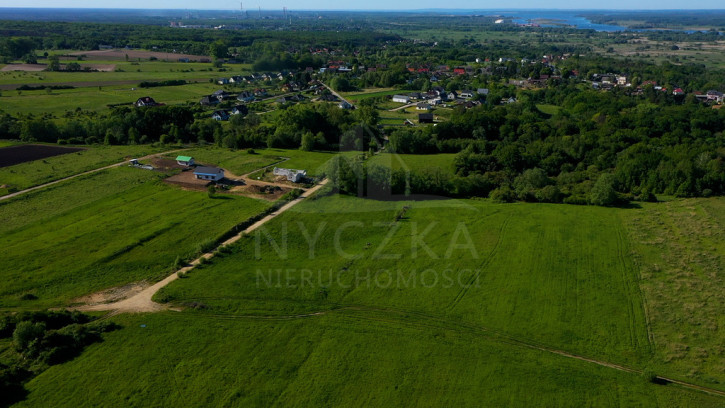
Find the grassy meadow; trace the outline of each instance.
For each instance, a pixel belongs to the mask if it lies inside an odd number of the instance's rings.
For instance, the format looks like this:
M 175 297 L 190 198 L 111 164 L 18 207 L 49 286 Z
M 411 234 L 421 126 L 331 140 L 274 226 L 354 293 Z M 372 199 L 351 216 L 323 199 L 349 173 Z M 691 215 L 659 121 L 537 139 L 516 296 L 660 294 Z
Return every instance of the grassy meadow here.
M 446 153 L 431 155 L 403 154 L 397 154 L 381 153 L 370 158 L 369 163 L 389 167 L 395 170 L 400 169 L 408 169 L 412 171 L 422 171 L 430 169 L 440 169 L 445 172 L 453 174 L 454 170 L 453 164 L 456 154 Z
M 107 105 L 114 104 L 127 104 L 131 106 L 140 97 L 150 96 L 160 103 L 164 103 L 168 105 L 188 103 L 198 103 L 201 98 L 221 88 L 221 86 L 205 82 L 184 85 L 147 88 L 138 88 L 135 84 L 127 85 L 94 86 L 63 90 L 5 91 L 8 97 L 2 97 L 3 108 L 8 114 L 29 113 L 39 115 L 46 113 L 52 113 L 60 115 L 67 111 L 74 110 L 78 108 L 96 112 L 108 109 Z
M 129 405 L 320 406 L 548 406 L 719 407 L 724 398 L 676 386 L 651 384 L 640 374 L 621 371 L 547 351 L 557 350 L 665 375 L 720 389 L 722 358 L 716 351 L 724 336 L 717 326 L 719 300 L 709 300 L 701 312 L 688 307 L 694 299 L 708 300 L 721 288 L 707 276 L 690 276 L 699 292 L 677 299 L 678 290 L 647 281 L 669 279 L 670 271 L 653 279 L 643 265 L 655 258 L 697 255 L 689 241 L 713 244 L 706 249 L 721 251 L 722 200 L 681 200 L 629 209 L 537 204 L 495 204 L 485 200 L 453 200 L 418 202 L 380 202 L 348 197 L 322 196 L 303 202 L 188 275 L 164 288 L 156 299 L 181 307 L 184 311 L 112 317 L 124 329 L 108 334 L 73 361 L 49 369 L 28 383 L 29 397 L 18 406 Z M 705 361 L 685 352 L 678 360 L 664 353 L 679 342 L 692 349 L 710 347 Z M 676 338 L 684 311 L 697 319 L 691 328 L 692 338 Z M 659 246 L 657 230 L 678 227 L 672 248 Z M 687 232 L 704 221 L 709 227 L 703 237 Z M 640 225 L 649 216 L 654 217 L 653 231 Z M 692 376 L 687 366 L 699 366 L 700 376 Z
M 624 208 L 521 203 L 499 204 L 486 200 L 379 201 L 320 193 L 303 201 L 157 293 L 154 299 L 181 311 L 109 317 L 123 328 L 104 335 L 104 342 L 91 345 L 76 359 L 49 368 L 26 384 L 29 394 L 18 406 L 210 406 L 491 406 L 720 407 L 725 398 L 674 385 L 657 385 L 646 380 L 640 370 L 725 391 L 725 359 L 721 261 L 725 255 L 725 199 L 675 199 Z M 171 273 L 178 258 L 189 259 L 235 225 L 264 210 L 269 203 L 238 196 L 209 197 L 205 192 L 188 191 L 163 183 L 164 173 L 118 166 L 0 202 L 0 245 L 3 249 L 0 309 L 11 312 L 72 305 L 83 295 L 134 282 L 153 282 Z M 289 157 L 279 166 L 306 169 L 310 175 L 320 175 L 336 152 L 264 149 L 251 153 L 211 147 L 194 147 L 183 151 L 201 163 L 222 166 L 239 176 Z M 10 167 L 26 166 L 27 184 L 152 152 L 146 146 L 100 147 Z M 371 163 L 417 171 L 434 168 L 452 172 L 454 155 L 396 155 L 384 153 L 369 158 Z M 623 365 L 634 373 L 584 360 Z M 11 343 L 0 343 L 0 359 Z
M 115 70 L 108 72 L 46 72 L 6 71 L 0 72 L 0 85 L 26 84 L 31 85 L 38 85 L 46 83 L 67 83 L 95 81 L 100 82 L 131 81 L 156 81 L 182 79 L 193 81 L 207 81 L 211 78 L 216 79 L 229 76 L 250 73 L 250 64 L 227 64 L 223 66 L 228 71 L 220 72 L 209 63 L 186 63 L 155 61 L 120 61 L 86 60 L 78 63 L 115 65 Z
M 222 257 L 185 280 L 168 286 L 158 296 L 176 303 L 202 302 L 214 313 L 251 314 L 297 314 L 353 306 L 417 312 L 433 318 L 479 324 L 496 332 L 622 363 L 644 362 L 650 354 L 641 297 L 636 285 L 636 270 L 620 254 L 628 244 L 618 227 L 616 211 L 598 208 L 549 205 L 498 205 L 486 201 L 370 202 L 361 199 L 329 197 L 303 203 L 242 242 L 235 254 Z M 313 237 L 319 234 L 312 257 L 304 234 Z M 414 245 L 413 237 L 426 233 L 425 245 Z M 279 247 L 288 246 L 284 255 L 268 242 L 271 236 Z M 406 213 L 400 221 L 393 221 L 402 210 Z M 311 282 L 302 279 L 307 275 L 315 277 Z M 471 248 L 458 248 L 470 242 Z
M 50 157 L 45 159 L 31 161 L 7 167 L 0 168 L 0 184 L 16 190 L 21 190 L 108 165 L 120 162 L 128 158 L 139 157 L 168 150 L 168 147 L 154 147 L 150 145 L 116 146 L 95 145 L 93 146 L 81 146 L 87 150 Z M 0 195 L 7 194 L 8 188 L 0 190 Z M 11 144 L 0 146 L 5 147 Z
M 0 203 L 0 244 L 3 248 L 2 282 L 0 286 L 0 308 L 37 308 L 66 305 L 74 298 L 117 285 L 144 280 L 153 281 L 170 273 L 177 257 L 188 258 L 200 250 L 201 246 L 218 237 L 235 225 L 262 211 L 268 204 L 244 197 L 228 196 L 212 199 L 204 192 L 186 191 L 163 183 L 161 173 L 125 167 L 119 167 L 80 177 L 68 183 L 62 183 Z M 38 300 L 23 300 L 28 293 L 34 295 Z
M 28 383 L 29 395 L 18 407 L 50 406 L 71 407 L 80 405 L 107 406 L 323 406 L 346 407 L 390 406 L 511 406 L 683 407 L 702 408 L 722 406 L 722 399 L 670 386 L 663 387 L 646 382 L 640 376 L 492 340 L 473 332 L 403 323 L 385 318 L 362 319 L 335 313 L 310 318 L 273 320 L 203 316 L 191 313 L 190 312 L 116 316 L 112 319 L 123 326 L 121 330 L 104 335 L 104 342 L 92 345 L 79 357 L 65 364 L 50 368 Z
M 725 256 L 725 200 L 719 199 L 700 199 L 674 200 L 665 204 L 644 204 L 644 211 L 622 212 L 623 222 L 633 243 L 632 256 L 641 275 L 641 286 L 646 302 L 652 342 L 657 355 L 657 369 L 668 374 L 681 376 L 705 385 L 723 389 L 725 382 L 725 313 L 725 299 L 721 293 L 725 284 L 722 272 L 722 261 Z

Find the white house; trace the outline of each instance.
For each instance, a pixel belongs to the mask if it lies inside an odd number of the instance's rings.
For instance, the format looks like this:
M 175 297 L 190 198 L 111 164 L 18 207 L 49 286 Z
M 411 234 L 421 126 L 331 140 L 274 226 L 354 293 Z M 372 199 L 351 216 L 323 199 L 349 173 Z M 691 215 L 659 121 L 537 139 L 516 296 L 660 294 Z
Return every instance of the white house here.
M 421 102 L 416 105 L 416 110 L 423 110 L 427 111 L 431 110 L 431 105 L 425 102 Z
M 298 183 L 303 180 L 306 176 L 306 170 L 300 170 L 280 168 L 275 167 L 273 170 L 273 174 L 277 176 L 284 176 L 289 181 L 296 183 Z
M 392 99 L 393 102 L 402 103 L 406 104 L 410 103 L 410 97 L 406 95 L 394 95 Z
M 474 93 L 472 90 L 461 90 L 459 94 L 462 98 L 472 98 Z
M 194 163 L 194 158 L 190 156 L 181 156 L 181 155 L 176 157 L 176 160 L 177 164 L 184 166 L 193 166 L 195 162 Z
M 216 181 L 220 180 L 224 178 L 224 170 L 220 168 L 212 167 L 208 167 L 202 166 L 198 167 L 194 170 L 194 174 L 197 179 Z

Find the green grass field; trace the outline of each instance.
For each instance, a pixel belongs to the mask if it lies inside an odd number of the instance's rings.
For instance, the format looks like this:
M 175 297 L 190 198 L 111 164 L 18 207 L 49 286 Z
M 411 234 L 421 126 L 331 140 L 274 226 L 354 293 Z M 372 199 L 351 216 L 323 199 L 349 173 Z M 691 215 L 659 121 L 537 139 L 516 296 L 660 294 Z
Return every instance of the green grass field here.
M 415 155 L 411 154 L 396 154 L 382 153 L 369 158 L 368 163 L 381 165 L 395 169 L 408 169 L 412 171 L 422 171 L 437 168 L 449 173 L 453 174 L 453 164 L 456 154 Z
M 20 144 L 20 142 L 16 140 L 0 140 L 0 148 L 4 147 L 13 146 L 19 144 Z
M 483 325 L 490 329 L 533 341 L 619 362 L 643 362 L 650 353 L 641 299 L 635 283 L 636 272 L 630 261 L 619 256 L 628 244 L 616 227 L 618 223 L 616 211 L 598 208 L 561 206 L 498 205 L 479 201 L 450 201 L 373 203 L 358 199 L 329 198 L 307 202 L 283 215 L 266 229 L 277 240 L 284 236 L 283 227 L 288 229 L 288 254 L 283 258 L 267 243 L 257 253 L 255 236 L 246 239 L 236 255 L 223 258 L 188 279 L 165 288 L 159 297 L 178 302 L 199 301 L 208 305 L 212 311 L 227 313 L 294 314 L 354 305 L 410 311 Z M 271 280 L 267 273 L 292 266 L 295 286 L 259 286 L 260 279 Z M 321 226 L 325 226 L 316 244 L 317 252 L 310 258 L 303 231 L 313 235 Z M 323 273 L 326 282 L 311 285 L 301 282 L 305 270 Z M 427 229 L 427 243 L 413 254 L 411 237 Z M 390 224 L 404 204 L 411 207 L 401 222 Z M 474 249 L 455 249 L 465 243 L 465 233 L 470 236 Z M 400 288 L 397 282 L 410 280 L 417 286 Z M 360 223 L 338 232 L 337 227 L 351 222 Z M 396 284 L 381 288 L 374 283 L 390 281 Z M 565 223 L 573 217 L 578 217 L 573 225 Z M 216 279 L 204 279 L 211 273 Z
M 120 162 L 128 158 L 138 157 L 161 152 L 168 149 L 168 147 L 153 147 L 149 145 L 123 146 L 108 146 L 96 145 L 94 146 L 83 146 L 86 150 L 23 163 L 12 166 L 0 168 L 0 185 L 5 185 L 17 190 L 21 190 L 108 165 Z M 1 194 L 7 194 L 7 189 L 3 189 Z
M 254 154 L 250 154 L 245 150 L 235 150 L 212 147 L 191 148 L 182 152 L 185 155 L 194 157 L 195 161 L 199 163 L 222 167 L 235 175 L 240 176 L 252 172 L 257 169 L 264 167 L 283 160 L 278 152 L 272 152 L 266 149 L 256 150 Z M 167 156 L 174 159 L 179 153 L 168 154 Z
M 371 89 L 367 89 L 363 92 L 359 92 L 341 93 L 342 96 L 349 100 L 357 102 L 363 99 L 374 97 L 393 95 L 400 93 L 405 93 L 406 91 L 399 90 L 387 88 L 377 89 L 376 87 Z
M 537 104 L 536 106 L 538 110 L 542 112 L 543 113 L 550 115 L 554 115 L 558 113 L 560 111 L 561 107 L 555 105 L 545 104 Z
M 719 407 L 725 399 L 674 385 L 654 385 L 643 377 L 548 351 L 555 350 L 640 369 L 653 368 L 658 373 L 722 390 L 722 330 L 718 326 L 721 284 L 708 275 L 687 276 L 694 293 L 679 297 L 680 289 L 656 283 L 671 280 L 673 271 L 654 277 L 642 266 L 658 258 L 699 256 L 700 247 L 712 254 L 722 254 L 723 200 L 680 200 L 631 209 L 535 204 L 495 204 L 485 200 L 453 200 L 418 202 L 381 202 L 334 196 L 307 200 L 264 226 L 260 232 L 241 240 L 234 248 L 164 289 L 157 298 L 186 309 L 181 312 L 118 316 L 111 319 L 123 326 L 70 362 L 48 369 L 28 384 L 29 398 L 18 406 L 137 405 L 314 406 L 548 406 Z M 679 313 L 690 312 L 692 337 L 676 338 L 684 317 Z M 699 260 L 691 268 L 715 273 L 719 260 Z M 678 360 L 665 353 L 674 347 L 689 347 Z M 661 245 L 661 230 L 675 235 L 668 247 Z M 696 349 L 709 347 L 706 360 L 696 360 Z M 706 303 L 701 311 L 691 307 L 694 298 Z M 692 376 L 687 364 L 698 366 L 700 376 Z M 708 227 L 702 235 L 693 232 L 703 222 Z M 423 243 L 412 239 L 423 234 Z
M 18 85 L 29 84 L 86 82 L 91 81 L 103 82 L 116 81 L 157 81 L 175 79 L 198 80 L 218 79 L 234 75 L 250 73 L 250 66 L 246 64 L 225 65 L 226 71 L 220 72 L 216 69 L 209 71 L 211 64 L 207 63 L 184 63 L 155 61 L 151 62 L 145 61 L 140 62 L 136 66 L 134 62 L 89 60 L 81 63 L 96 64 L 112 64 L 116 66 L 116 71 L 110 72 L 38 72 L 8 71 L 0 72 L 0 85 L 16 84 Z
M 283 149 L 263 149 L 256 152 L 263 155 L 273 155 L 277 157 L 289 158 L 290 159 L 279 163 L 279 167 L 294 169 L 301 169 L 307 171 L 308 176 L 315 177 L 324 174 L 328 161 L 334 157 L 339 152 L 308 152 L 299 150 Z M 251 178 L 269 179 L 272 175 L 271 168 L 266 171 L 260 171 L 250 174 Z
M 725 350 L 723 346 L 725 335 L 723 315 L 725 300 L 722 295 L 722 289 L 725 284 L 722 274 L 722 260 L 725 254 L 725 199 L 704 199 L 675 200 L 662 204 L 644 204 L 644 211 L 622 212 L 621 216 L 633 243 L 633 257 L 641 275 L 641 286 L 645 296 L 652 338 L 658 358 L 658 370 L 673 375 L 684 375 L 687 379 L 722 389 L 725 382 Z
M 170 105 L 188 103 L 198 103 L 202 96 L 207 95 L 221 88 L 221 86 L 205 82 L 186 85 L 148 88 L 136 88 L 132 90 L 136 85 L 119 85 L 96 87 L 86 87 L 64 90 L 53 90 L 50 94 L 46 90 L 26 91 L 6 91 L 2 98 L 4 110 L 9 113 L 30 113 L 35 114 L 52 113 L 58 115 L 78 108 L 91 111 L 97 111 L 108 110 L 107 105 L 116 104 L 127 104 L 131 106 L 140 97 L 149 96 L 158 102 Z
M 23 407 L 47 406 L 70 407 L 82 405 L 105 406 L 235 406 L 243 407 L 314 406 L 354 407 L 387 406 L 505 406 L 683 407 L 704 408 L 721 406 L 722 399 L 670 386 L 660 386 L 648 383 L 638 376 L 543 352 L 516 347 L 489 339 L 475 332 L 433 327 L 380 316 L 376 319 L 357 318 L 355 314 L 338 313 L 310 318 L 282 320 L 229 319 L 186 313 L 167 312 L 162 314 L 117 316 L 112 319 L 125 327 L 121 330 L 106 334 L 104 342 L 90 346 L 81 356 L 66 364 L 52 367 L 30 382 L 28 399 L 16 406 Z
M 235 225 L 262 211 L 268 204 L 243 197 L 227 196 L 212 200 L 205 192 L 185 191 L 163 183 L 161 173 L 126 167 L 120 167 L 80 177 L 72 182 L 62 183 L 0 203 L 0 244 L 3 248 L 3 279 L 0 285 L 0 308 L 37 308 L 66 305 L 71 299 L 109 287 L 142 280 L 154 281 L 170 273 L 176 258 L 188 259 L 199 250 L 200 245 L 218 237 Z M 37 296 L 37 300 L 23 301 L 20 296 L 30 293 Z

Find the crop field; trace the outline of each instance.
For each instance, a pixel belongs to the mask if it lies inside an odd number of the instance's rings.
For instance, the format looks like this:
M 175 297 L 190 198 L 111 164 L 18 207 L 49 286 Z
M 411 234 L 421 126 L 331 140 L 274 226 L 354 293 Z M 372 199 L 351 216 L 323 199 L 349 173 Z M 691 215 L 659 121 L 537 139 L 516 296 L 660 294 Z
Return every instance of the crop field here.
M 232 227 L 266 208 L 267 204 L 256 200 L 233 196 L 224 196 L 212 199 L 204 192 L 184 191 L 161 182 L 162 173 L 126 167 L 119 167 L 80 177 L 68 183 L 62 183 L 0 203 L 0 244 L 3 248 L 3 278 L 0 287 L 0 308 L 45 307 L 66 305 L 74 298 L 116 285 L 145 280 L 152 281 L 168 274 L 177 258 L 189 258 Z M 28 295 L 37 298 L 28 300 Z
M 724 399 L 675 385 L 655 385 L 636 374 L 578 359 L 575 355 L 639 369 L 654 367 L 656 372 L 722 390 L 722 358 L 716 354 L 724 336 L 715 326 L 702 338 L 676 338 L 680 311 L 690 313 L 694 325 L 714 324 L 722 305 L 714 296 L 721 286 L 702 275 L 686 277 L 697 292 L 678 300 L 674 290 L 654 283 L 642 265 L 660 257 L 695 256 L 690 240 L 703 240 L 709 250 L 722 250 L 723 200 L 686 200 L 654 205 L 659 211 L 539 204 L 496 204 L 483 200 L 454 200 L 419 202 L 381 202 L 330 195 L 303 202 L 219 256 L 163 290 L 156 298 L 186 309 L 180 312 L 112 317 L 123 329 L 109 334 L 71 362 L 48 369 L 28 384 L 29 396 L 20 406 L 135 405 L 326 406 L 413 405 L 436 406 L 563 406 L 721 407 Z M 677 344 L 711 348 L 705 365 L 685 349 L 679 359 L 662 354 Z M 680 253 L 667 254 L 668 247 L 657 247 L 660 227 L 678 234 L 672 245 Z M 703 222 L 710 226 L 701 239 L 688 231 Z M 702 312 L 688 306 L 696 298 L 709 303 Z M 639 225 L 648 216 L 656 217 L 653 231 Z M 700 363 L 700 376 L 692 376 L 686 365 Z M 655 307 L 661 308 L 661 315 L 648 314 Z M 656 281 L 671 279 L 668 271 Z M 662 299 L 651 303 L 656 292 Z M 702 333 L 702 325 L 691 332 Z
M 84 150 L 76 152 L 23 163 L 11 166 L 0 168 L 0 185 L 7 186 L 4 190 L 0 190 L 0 195 L 7 194 L 9 189 L 21 190 L 108 165 L 120 162 L 125 159 L 147 155 L 164 151 L 167 148 L 155 148 L 149 145 L 125 146 L 102 146 L 82 146 Z

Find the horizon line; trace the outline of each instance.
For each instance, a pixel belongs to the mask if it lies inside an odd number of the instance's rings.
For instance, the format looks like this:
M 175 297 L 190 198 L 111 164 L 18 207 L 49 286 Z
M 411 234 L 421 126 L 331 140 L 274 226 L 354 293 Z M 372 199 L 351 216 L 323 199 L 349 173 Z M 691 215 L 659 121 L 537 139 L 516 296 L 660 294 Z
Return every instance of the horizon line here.
M 513 7 L 509 8 L 432 8 L 410 9 L 342 9 L 289 9 L 286 11 L 325 12 L 335 11 L 352 12 L 406 12 L 410 13 L 421 12 L 463 12 L 486 11 L 605 11 L 648 12 L 667 11 L 665 12 L 678 11 L 721 11 L 725 12 L 725 8 L 704 8 L 700 9 L 676 8 L 654 8 L 650 9 L 632 8 L 618 8 L 614 9 L 600 8 L 520 8 Z M 10 7 L 0 6 L 0 10 L 21 10 L 25 9 L 42 10 L 114 10 L 171 11 L 182 10 L 205 11 L 239 11 L 239 8 L 214 9 L 178 8 L 134 8 L 112 7 L 44 7 L 40 6 Z M 263 11 L 280 11 L 276 9 L 260 9 Z

